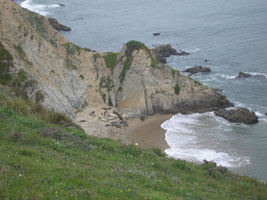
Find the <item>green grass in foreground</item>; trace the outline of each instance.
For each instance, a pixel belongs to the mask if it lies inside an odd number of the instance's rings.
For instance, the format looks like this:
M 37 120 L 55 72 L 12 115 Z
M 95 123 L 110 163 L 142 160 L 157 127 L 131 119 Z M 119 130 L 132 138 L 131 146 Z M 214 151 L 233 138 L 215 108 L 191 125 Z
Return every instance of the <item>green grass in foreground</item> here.
M 207 199 L 249 199 L 262 200 L 267 199 L 267 185 L 249 177 L 235 175 L 222 168 L 216 168 L 210 163 L 201 166 L 178 160 L 168 159 L 158 149 L 150 150 L 142 150 L 135 146 L 126 146 L 119 142 L 106 139 L 101 139 L 88 136 L 80 129 L 52 124 L 46 121 L 19 112 L 4 104 L 0 104 L 0 199 L 20 200 L 33 199 L 37 200 L 42 199 L 146 199 L 190 199 L 194 200 Z

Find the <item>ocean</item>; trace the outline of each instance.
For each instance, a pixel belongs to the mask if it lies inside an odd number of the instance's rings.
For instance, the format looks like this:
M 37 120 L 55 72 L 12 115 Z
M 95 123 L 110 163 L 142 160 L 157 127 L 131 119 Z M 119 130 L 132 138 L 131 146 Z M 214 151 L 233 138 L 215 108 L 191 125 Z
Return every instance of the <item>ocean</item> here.
M 192 75 L 192 78 L 196 79 L 207 85 L 218 88 L 237 106 L 245 107 L 255 112 L 259 118 L 259 123 L 254 125 L 243 125 L 230 123 L 223 119 L 215 116 L 213 112 L 201 114 L 183 115 L 177 114 L 161 125 L 166 131 L 165 138 L 170 147 L 166 152 L 169 156 L 179 159 L 195 162 L 201 162 L 205 159 L 227 167 L 232 171 L 237 173 L 255 177 L 263 181 L 267 181 L 267 117 L 264 113 L 267 113 L 267 0 L 167 0 L 163 1 L 159 0 L 67 0 L 17 0 L 18 4 L 48 17 L 54 17 L 61 23 L 72 28 L 71 32 L 61 33 L 67 38 L 78 45 L 99 51 L 120 51 L 123 44 L 130 40 L 137 40 L 143 42 L 149 47 L 162 44 L 170 44 L 177 49 L 181 49 L 190 52 L 190 56 L 173 56 L 168 59 L 168 65 L 180 71 L 192 66 L 200 65 L 210 67 L 212 73 Z M 253 78 L 243 79 L 234 79 L 241 71 L 265 76 L 266 79 Z M 160 32 L 160 36 L 152 36 L 156 32 Z M 66 6 L 58 6 L 62 3 Z

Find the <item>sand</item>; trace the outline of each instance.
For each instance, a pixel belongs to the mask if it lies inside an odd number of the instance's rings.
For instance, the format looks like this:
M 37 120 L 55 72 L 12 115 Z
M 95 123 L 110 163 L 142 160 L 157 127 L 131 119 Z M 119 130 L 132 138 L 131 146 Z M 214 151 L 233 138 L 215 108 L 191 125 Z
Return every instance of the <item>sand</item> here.
M 172 115 L 166 114 L 155 114 L 157 115 L 150 116 L 143 122 L 138 118 L 133 119 L 129 120 L 129 126 L 126 131 L 128 136 L 128 138 L 132 144 L 133 144 L 137 143 L 140 147 L 145 149 L 154 148 L 160 148 L 163 152 L 169 147 L 165 139 L 165 130 L 161 128 L 161 124 L 172 117 Z

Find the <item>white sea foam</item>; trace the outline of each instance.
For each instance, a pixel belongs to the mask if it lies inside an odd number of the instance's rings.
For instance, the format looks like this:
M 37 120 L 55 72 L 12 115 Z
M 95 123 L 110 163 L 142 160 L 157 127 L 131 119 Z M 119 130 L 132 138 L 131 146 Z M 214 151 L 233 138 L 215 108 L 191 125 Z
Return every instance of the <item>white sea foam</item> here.
M 232 75 L 222 74 L 215 74 L 215 76 L 217 76 L 227 79 L 235 79 L 236 76 L 234 75 L 230 76 Z
M 192 49 L 186 50 L 186 52 L 193 53 L 195 53 L 201 50 L 200 48 L 196 48 Z
M 169 120 L 165 122 L 161 125 L 167 132 L 166 133 L 165 138 L 170 148 L 164 151 L 170 156 L 177 159 L 181 159 L 193 162 L 203 162 L 203 160 L 214 161 L 219 165 L 231 168 L 240 167 L 249 164 L 250 160 L 249 157 L 240 156 L 233 152 L 230 153 L 218 150 L 215 149 L 216 143 L 221 143 L 224 139 L 221 135 L 219 139 L 217 138 L 211 138 L 213 134 L 201 134 L 201 128 L 205 127 L 205 121 L 210 120 L 214 120 L 214 117 L 218 122 L 219 126 L 214 127 L 214 131 L 219 129 L 224 130 L 226 125 L 219 120 L 226 121 L 221 118 L 215 117 L 213 112 L 208 113 L 187 115 L 178 114 L 174 116 Z M 231 124 L 227 122 L 227 127 Z M 231 131 L 231 128 L 228 127 L 229 130 Z M 220 140 L 222 141 L 215 141 Z
M 267 73 L 253 72 L 243 72 L 246 73 L 256 76 L 265 76 L 263 77 L 267 78 Z
M 50 13 L 47 10 L 47 9 L 52 8 L 56 8 L 61 6 L 57 4 L 55 4 L 45 5 L 33 3 L 33 1 L 31 0 L 26 0 L 20 3 L 21 7 L 25 8 L 32 11 L 40 14 L 45 16 L 46 15 Z

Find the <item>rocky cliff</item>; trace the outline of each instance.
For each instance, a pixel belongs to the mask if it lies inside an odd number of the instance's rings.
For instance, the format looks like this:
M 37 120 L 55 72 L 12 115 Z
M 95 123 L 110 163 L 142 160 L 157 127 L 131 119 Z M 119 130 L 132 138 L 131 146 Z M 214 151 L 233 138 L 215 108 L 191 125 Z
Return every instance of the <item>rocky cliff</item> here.
M 110 53 L 91 52 L 67 41 L 60 33 L 53 29 L 45 17 L 22 8 L 10 0 L 0 1 L 0 41 L 2 45 L 11 55 L 13 59 L 13 64 L 8 73 L 15 74 L 22 70 L 26 73 L 28 78 L 31 82 L 30 87 L 24 87 L 30 99 L 36 100 L 36 96 L 43 96 L 37 100 L 47 108 L 65 114 L 78 122 L 84 119 L 89 123 L 81 125 L 90 132 L 98 131 L 98 127 L 104 127 L 104 124 L 99 125 L 97 119 L 88 117 L 92 111 L 96 117 L 101 111 L 103 107 L 109 106 L 131 117 L 137 117 L 143 115 L 150 115 L 156 113 L 182 113 L 205 112 L 230 106 L 231 104 L 226 98 L 215 90 L 185 76 L 181 73 L 158 61 L 144 44 L 136 41 L 131 41 L 126 44 L 119 53 L 108 52 Z

